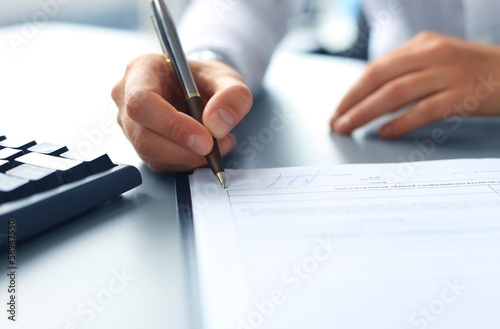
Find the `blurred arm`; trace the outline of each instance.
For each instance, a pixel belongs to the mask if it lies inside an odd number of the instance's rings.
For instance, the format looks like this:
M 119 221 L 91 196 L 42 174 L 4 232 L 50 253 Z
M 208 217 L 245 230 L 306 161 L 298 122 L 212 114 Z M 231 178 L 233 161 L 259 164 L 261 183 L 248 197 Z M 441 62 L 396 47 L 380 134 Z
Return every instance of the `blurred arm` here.
M 187 54 L 206 49 L 222 54 L 228 64 L 232 65 L 244 78 L 251 91 L 255 93 L 260 87 L 262 79 L 273 52 L 279 42 L 287 31 L 289 19 L 298 13 L 306 1 L 302 0 L 192 0 L 187 8 L 180 26 L 180 33 L 184 48 Z

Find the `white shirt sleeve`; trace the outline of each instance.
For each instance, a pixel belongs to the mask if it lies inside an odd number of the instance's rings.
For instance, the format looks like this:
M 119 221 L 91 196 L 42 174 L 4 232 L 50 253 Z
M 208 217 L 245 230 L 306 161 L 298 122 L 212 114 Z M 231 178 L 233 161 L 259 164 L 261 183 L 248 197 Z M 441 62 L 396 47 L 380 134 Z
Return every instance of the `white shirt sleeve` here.
M 305 2 L 304 0 L 191 0 L 187 7 L 180 25 L 179 31 L 185 52 L 188 54 L 198 50 L 211 50 L 221 54 L 228 59 L 237 71 L 241 74 L 252 91 L 256 92 L 260 87 L 262 79 L 273 52 L 276 46 L 287 31 L 289 19 L 299 12 Z
M 500 21 L 497 16 L 500 11 L 500 0 L 450 0 L 446 1 L 428 0 L 363 0 L 363 9 L 365 13 L 370 27 L 369 58 L 374 59 L 402 45 L 418 33 L 424 31 L 429 30 L 465 39 L 474 42 L 489 44 L 500 44 Z

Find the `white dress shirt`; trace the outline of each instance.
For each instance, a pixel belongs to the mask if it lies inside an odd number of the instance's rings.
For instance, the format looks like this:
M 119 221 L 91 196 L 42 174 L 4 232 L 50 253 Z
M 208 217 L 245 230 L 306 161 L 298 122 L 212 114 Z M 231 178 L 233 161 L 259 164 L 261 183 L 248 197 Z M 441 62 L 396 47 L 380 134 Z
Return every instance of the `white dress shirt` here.
M 258 90 L 266 68 L 276 46 L 287 31 L 289 20 L 304 8 L 306 0 L 191 0 L 183 17 L 180 29 L 182 40 L 186 53 L 208 49 L 222 54 L 242 75 L 253 91 Z M 373 59 L 399 46 L 421 31 L 430 30 L 459 37 L 476 42 L 492 44 L 500 44 L 500 0 L 362 0 L 362 8 L 370 25 L 369 58 Z

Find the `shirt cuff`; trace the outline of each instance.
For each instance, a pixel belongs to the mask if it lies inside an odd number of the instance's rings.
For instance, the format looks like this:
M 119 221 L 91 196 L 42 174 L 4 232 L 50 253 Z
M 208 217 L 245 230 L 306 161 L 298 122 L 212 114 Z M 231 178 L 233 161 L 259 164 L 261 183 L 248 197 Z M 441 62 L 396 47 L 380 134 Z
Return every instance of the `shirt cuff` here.
M 240 73 L 241 74 L 238 68 L 230 58 L 226 55 L 220 52 L 208 49 L 200 49 L 191 51 L 187 54 L 187 58 L 190 60 L 207 61 L 214 60 L 220 61 L 224 63 Z

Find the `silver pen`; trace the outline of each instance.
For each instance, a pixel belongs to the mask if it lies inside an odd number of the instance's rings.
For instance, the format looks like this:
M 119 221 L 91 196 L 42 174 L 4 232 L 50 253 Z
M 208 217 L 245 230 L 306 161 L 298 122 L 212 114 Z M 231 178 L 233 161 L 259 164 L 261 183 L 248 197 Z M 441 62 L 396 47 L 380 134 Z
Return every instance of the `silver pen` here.
M 153 14 L 152 20 L 162 48 L 166 61 L 170 63 L 185 93 L 186 97 L 185 105 L 188 114 L 202 124 L 202 114 L 205 107 L 197 88 L 183 50 L 174 24 L 170 14 L 163 0 L 150 0 Z M 226 179 L 218 144 L 215 138 L 213 140 L 213 148 L 210 153 L 206 156 L 207 161 L 212 171 L 222 186 L 226 188 Z

